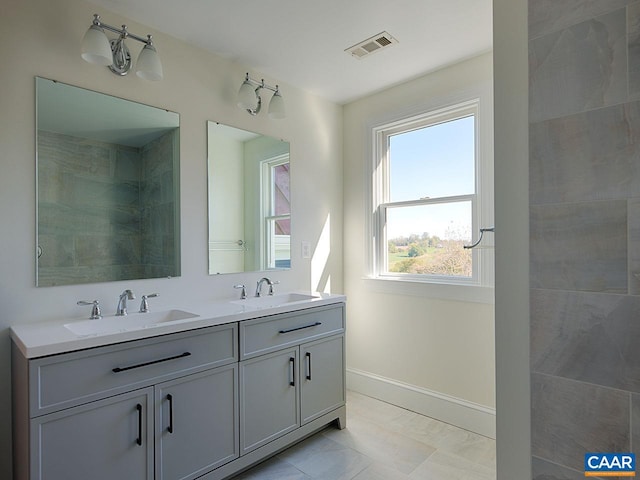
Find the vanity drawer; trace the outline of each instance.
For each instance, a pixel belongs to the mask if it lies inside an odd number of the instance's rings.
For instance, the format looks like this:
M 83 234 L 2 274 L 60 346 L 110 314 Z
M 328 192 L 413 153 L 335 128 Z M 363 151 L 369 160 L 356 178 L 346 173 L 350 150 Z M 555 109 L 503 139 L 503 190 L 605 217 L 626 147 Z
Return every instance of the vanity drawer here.
M 30 406 L 30 416 L 33 417 L 113 395 L 176 377 L 238 361 L 237 346 L 237 323 L 224 325 L 102 347 L 46 357 L 29 361 Z
M 241 360 L 268 353 L 286 347 L 344 332 L 344 304 L 313 308 L 296 312 L 240 322 L 240 350 Z

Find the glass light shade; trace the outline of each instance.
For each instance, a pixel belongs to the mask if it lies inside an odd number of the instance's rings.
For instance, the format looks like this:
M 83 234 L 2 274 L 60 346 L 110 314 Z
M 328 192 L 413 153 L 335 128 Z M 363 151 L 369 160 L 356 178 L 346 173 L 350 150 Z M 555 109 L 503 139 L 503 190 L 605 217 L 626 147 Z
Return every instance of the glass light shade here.
M 163 71 L 161 62 L 158 53 L 153 45 L 146 44 L 139 55 L 136 66 L 136 74 L 141 78 L 152 81 L 159 81 L 163 79 Z
M 279 92 L 280 91 L 276 91 L 272 97 L 269 104 L 268 113 L 269 117 L 275 119 L 283 119 L 286 115 L 284 103 L 283 99 Z
M 257 96 L 254 88 L 249 81 L 245 80 L 241 86 L 238 93 L 238 99 L 237 104 L 240 108 L 247 109 L 255 109 L 257 104 Z
M 91 25 L 84 36 L 82 41 L 81 50 L 81 55 L 84 60 L 90 63 L 107 66 L 113 64 L 113 59 L 112 52 L 109 41 L 103 29 L 97 25 Z

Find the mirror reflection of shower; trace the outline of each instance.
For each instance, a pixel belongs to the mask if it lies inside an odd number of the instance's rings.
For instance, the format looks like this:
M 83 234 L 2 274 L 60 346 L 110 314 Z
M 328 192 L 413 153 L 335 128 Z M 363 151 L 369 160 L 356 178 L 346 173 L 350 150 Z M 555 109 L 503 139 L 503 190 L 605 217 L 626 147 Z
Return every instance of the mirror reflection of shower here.
M 37 114 L 37 246 L 37 286 L 49 286 L 151 278 L 180 276 L 179 159 L 179 114 L 42 78 L 36 78 Z

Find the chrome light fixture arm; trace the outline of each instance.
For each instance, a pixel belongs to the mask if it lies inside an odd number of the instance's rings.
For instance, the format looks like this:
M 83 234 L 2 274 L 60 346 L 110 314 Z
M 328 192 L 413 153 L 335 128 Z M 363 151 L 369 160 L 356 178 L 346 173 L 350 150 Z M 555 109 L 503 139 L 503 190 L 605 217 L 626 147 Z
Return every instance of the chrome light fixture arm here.
M 119 34 L 122 39 L 131 38 L 145 44 L 152 45 L 151 39 L 151 35 L 148 35 L 146 39 L 132 33 L 127 30 L 127 26 L 123 25 L 119 28 L 110 25 L 105 23 L 101 22 L 99 14 L 94 14 L 93 25 L 97 26 L 110 31 L 114 33 Z
M 124 41 L 126 37 L 126 26 L 123 25 L 123 33 L 116 39 L 110 40 L 110 44 L 113 54 L 113 63 L 108 67 L 112 72 L 119 75 L 126 75 L 131 68 L 132 62 L 130 52 Z
M 255 93 L 257 98 L 257 105 L 255 109 L 247 108 L 247 112 L 254 116 L 258 114 L 261 110 L 262 103 L 262 99 L 259 92 L 265 86 L 259 86 L 255 89 Z

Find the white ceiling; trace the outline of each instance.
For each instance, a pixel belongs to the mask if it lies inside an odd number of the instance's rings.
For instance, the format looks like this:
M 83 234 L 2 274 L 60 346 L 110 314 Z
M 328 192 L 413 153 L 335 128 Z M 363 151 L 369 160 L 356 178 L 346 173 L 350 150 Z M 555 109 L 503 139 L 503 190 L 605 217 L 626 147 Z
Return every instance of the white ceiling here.
M 342 104 L 456 62 L 492 50 L 492 0 L 180 0 L 90 0 L 95 4 L 249 67 L 252 77 L 262 75 L 280 80 L 338 103 Z M 385 30 L 400 42 L 359 60 L 352 57 L 343 50 Z M 106 23 L 110 23 L 107 12 L 101 12 L 97 9 Z M 162 57 L 162 46 L 158 42 L 157 47 Z M 139 36 L 147 33 L 134 31 Z

